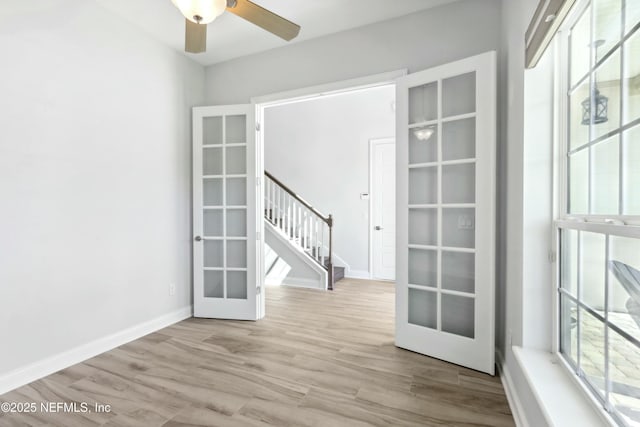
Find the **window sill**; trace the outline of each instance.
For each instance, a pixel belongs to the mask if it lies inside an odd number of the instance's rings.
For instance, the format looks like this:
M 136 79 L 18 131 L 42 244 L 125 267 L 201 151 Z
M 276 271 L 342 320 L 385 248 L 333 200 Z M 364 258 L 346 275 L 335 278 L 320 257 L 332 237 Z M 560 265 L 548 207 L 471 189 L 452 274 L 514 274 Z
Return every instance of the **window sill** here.
M 540 408 L 548 422 L 549 426 L 565 426 L 574 425 L 584 427 L 601 427 L 605 425 L 615 425 L 598 403 L 589 396 L 587 391 L 582 388 L 577 377 L 566 369 L 563 362 L 555 355 L 545 351 L 524 348 L 514 346 L 512 348 L 515 358 L 528 382 Z

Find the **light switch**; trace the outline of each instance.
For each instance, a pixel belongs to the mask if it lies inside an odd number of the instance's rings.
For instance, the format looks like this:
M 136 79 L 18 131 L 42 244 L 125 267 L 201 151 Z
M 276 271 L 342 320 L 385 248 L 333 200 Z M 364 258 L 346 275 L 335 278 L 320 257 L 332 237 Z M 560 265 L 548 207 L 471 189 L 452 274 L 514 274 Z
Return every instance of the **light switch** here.
M 474 229 L 474 224 L 473 217 L 470 215 L 459 215 L 458 218 L 458 229 Z

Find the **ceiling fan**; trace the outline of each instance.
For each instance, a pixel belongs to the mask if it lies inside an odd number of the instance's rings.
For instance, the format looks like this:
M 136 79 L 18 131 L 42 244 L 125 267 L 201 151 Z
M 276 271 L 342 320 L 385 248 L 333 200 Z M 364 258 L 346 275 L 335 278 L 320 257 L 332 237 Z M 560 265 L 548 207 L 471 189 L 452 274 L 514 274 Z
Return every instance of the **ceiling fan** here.
M 285 40 L 289 41 L 296 37 L 300 30 L 300 26 L 248 0 L 172 0 L 173 4 L 177 7 L 186 18 L 185 51 L 192 53 L 201 53 L 206 51 L 206 39 L 207 25 L 226 10 L 260 27 Z

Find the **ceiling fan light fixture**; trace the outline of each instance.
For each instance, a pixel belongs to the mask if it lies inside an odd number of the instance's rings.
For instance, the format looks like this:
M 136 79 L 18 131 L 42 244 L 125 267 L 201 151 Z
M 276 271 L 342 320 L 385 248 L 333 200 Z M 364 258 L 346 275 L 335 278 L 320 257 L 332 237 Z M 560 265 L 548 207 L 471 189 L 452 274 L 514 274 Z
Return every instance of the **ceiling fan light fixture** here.
M 225 11 L 227 4 L 227 0 L 172 0 L 173 3 L 188 20 L 197 24 L 207 24 L 211 22 Z

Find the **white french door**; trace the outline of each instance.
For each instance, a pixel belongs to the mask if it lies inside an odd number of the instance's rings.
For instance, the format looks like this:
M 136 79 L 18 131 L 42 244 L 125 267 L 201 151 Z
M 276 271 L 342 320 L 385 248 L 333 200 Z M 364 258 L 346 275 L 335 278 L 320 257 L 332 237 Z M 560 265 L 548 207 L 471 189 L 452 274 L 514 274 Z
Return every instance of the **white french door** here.
M 262 277 L 260 268 L 262 245 L 260 232 L 262 223 L 257 214 L 260 210 L 261 202 L 258 174 L 262 172 L 256 147 L 255 110 L 254 105 L 231 105 L 225 106 L 197 107 L 193 109 L 193 212 L 194 316 L 199 317 L 249 320 L 255 320 L 264 316 L 262 300 Z
M 396 101 L 397 106 L 396 141 L 397 188 L 396 345 L 411 350 L 494 375 L 495 218 L 496 64 L 495 51 L 398 78 Z

